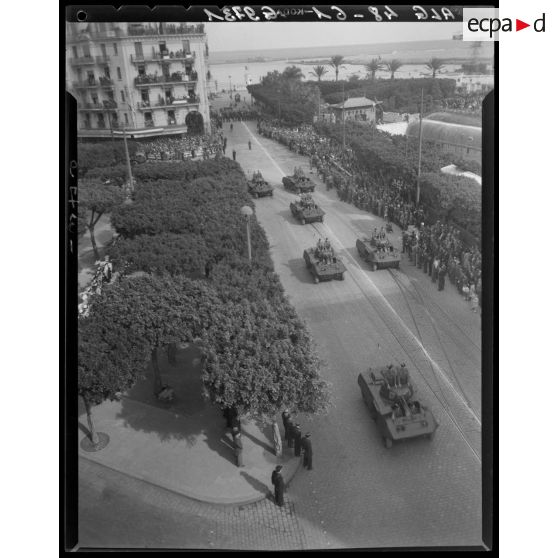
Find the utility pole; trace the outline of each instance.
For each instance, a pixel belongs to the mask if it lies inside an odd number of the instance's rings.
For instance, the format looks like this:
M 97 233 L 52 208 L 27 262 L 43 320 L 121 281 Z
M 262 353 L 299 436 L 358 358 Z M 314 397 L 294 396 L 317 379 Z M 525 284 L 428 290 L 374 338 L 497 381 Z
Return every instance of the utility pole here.
M 416 202 L 417 208 L 420 201 L 420 183 L 421 167 L 421 163 L 422 131 L 422 123 L 423 101 L 423 89 L 421 89 L 421 103 L 419 117 L 419 149 L 418 164 L 417 185 Z
M 342 82 L 342 120 L 343 140 L 343 149 L 345 150 L 346 145 L 345 124 L 345 105 L 344 107 L 345 102 L 344 87 L 344 82 Z
M 125 126 L 123 126 L 123 134 L 125 153 L 126 162 L 127 168 L 128 178 L 130 186 L 130 191 L 133 192 L 133 179 L 132 175 L 130 159 L 129 154 L 127 142 L 127 138 Z

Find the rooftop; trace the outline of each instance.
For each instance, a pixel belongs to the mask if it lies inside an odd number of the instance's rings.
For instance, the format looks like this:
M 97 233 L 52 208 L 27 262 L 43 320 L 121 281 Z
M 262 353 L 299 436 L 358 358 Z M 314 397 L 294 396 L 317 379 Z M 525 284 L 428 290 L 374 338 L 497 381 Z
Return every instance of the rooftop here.
M 337 108 L 343 108 L 347 109 L 356 108 L 372 107 L 376 105 L 375 102 L 365 97 L 355 97 L 347 99 L 344 103 L 335 104 L 330 106 Z

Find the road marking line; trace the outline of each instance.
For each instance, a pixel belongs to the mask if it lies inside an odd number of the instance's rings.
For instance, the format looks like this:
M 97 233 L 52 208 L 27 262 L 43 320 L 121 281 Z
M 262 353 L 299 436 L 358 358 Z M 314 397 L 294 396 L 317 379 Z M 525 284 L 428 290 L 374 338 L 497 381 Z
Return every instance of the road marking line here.
M 443 370 L 430 355 L 427 350 L 408 327 L 397 313 L 359 263 L 343 246 L 343 245 L 327 224 L 323 223 L 316 223 L 329 231 L 330 236 L 334 238 L 341 250 L 361 273 L 364 277 L 373 287 L 386 306 L 391 310 L 405 330 L 409 334 L 432 365 L 438 372 L 455 395 L 468 411 L 480 426 L 482 423 L 453 385 L 447 377 Z M 263 146 L 249 128 L 243 123 L 248 132 L 283 176 L 287 176 L 286 175 L 270 154 Z

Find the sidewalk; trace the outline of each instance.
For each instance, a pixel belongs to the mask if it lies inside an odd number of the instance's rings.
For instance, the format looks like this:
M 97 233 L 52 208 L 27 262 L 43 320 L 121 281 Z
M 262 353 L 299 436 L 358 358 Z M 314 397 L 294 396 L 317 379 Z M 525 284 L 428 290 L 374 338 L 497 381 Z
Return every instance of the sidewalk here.
M 195 349 L 179 350 L 176 367 L 169 366 L 162 354 L 159 359 L 163 381 L 175 389 L 175 401 L 170 404 L 158 402 L 152 394 L 152 375 L 149 370 L 146 379 L 139 382 L 121 401 L 107 402 L 93 408 L 93 418 L 97 431 L 107 434 L 111 440 L 105 448 L 96 452 L 88 452 L 80 447 L 79 453 L 81 457 L 188 497 L 205 502 L 223 504 L 247 504 L 266 498 L 272 489 L 271 474 L 277 464 L 283 464 L 283 476 L 287 484 L 292 479 L 301 460 L 293 456 L 293 450 L 283 445 L 284 458 L 274 456 L 271 427 L 243 419 L 242 428 L 244 466 L 239 468 L 235 464 L 231 435 L 220 410 L 201 399 L 199 360 L 195 356 Z M 87 420 L 82 407 L 79 419 L 79 438 L 81 442 L 87 432 Z

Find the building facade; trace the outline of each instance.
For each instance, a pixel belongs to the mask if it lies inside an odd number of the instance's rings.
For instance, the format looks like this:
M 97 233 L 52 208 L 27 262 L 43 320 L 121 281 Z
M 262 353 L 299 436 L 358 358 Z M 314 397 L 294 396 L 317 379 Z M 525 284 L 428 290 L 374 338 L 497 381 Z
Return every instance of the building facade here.
M 336 122 L 342 122 L 343 117 L 347 120 L 353 120 L 362 122 L 375 123 L 376 111 L 375 107 L 377 103 L 365 97 L 355 97 L 347 99 L 344 103 L 329 105 L 334 115 Z
M 468 125 L 459 123 L 459 115 L 456 115 L 456 121 L 448 121 L 436 120 L 440 115 L 451 118 L 452 113 L 435 113 L 423 119 L 422 124 L 422 133 L 423 141 L 432 143 L 446 152 L 454 154 L 458 157 L 467 160 L 473 160 L 482 164 L 482 128 L 479 126 Z M 418 138 L 420 130 L 420 123 L 417 119 L 409 123 L 406 131 L 406 135 Z
M 208 68 L 208 46 L 203 24 L 165 23 L 66 23 L 66 88 L 76 98 L 78 107 L 78 138 L 109 138 L 114 130 L 123 129 L 132 132 L 135 138 L 171 135 L 201 130 L 209 133 L 210 125 L 208 94 L 208 81 L 211 77 Z

